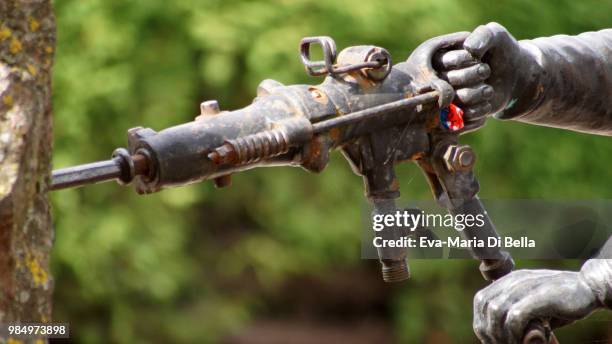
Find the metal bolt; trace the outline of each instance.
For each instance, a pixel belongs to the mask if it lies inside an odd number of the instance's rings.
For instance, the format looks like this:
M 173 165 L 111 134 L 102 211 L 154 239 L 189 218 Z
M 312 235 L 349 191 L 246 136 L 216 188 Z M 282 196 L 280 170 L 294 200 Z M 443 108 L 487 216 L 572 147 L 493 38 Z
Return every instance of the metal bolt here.
M 450 172 L 469 171 L 473 167 L 476 161 L 476 156 L 474 152 L 470 146 L 466 145 L 449 145 L 443 155 L 444 161 L 447 168 Z
M 215 115 L 219 113 L 220 113 L 220 109 L 219 104 L 217 100 L 208 100 L 210 101 L 205 101 L 200 104 L 201 115 Z
M 236 152 L 233 145 L 226 143 L 221 146 L 215 149 L 207 155 L 210 160 L 215 164 L 219 165 L 220 164 L 228 164 L 233 162 L 236 158 Z
M 200 115 L 195 118 L 196 121 L 201 120 L 207 116 L 209 116 L 216 115 L 220 113 L 220 109 L 219 104 L 217 100 L 208 100 L 210 101 L 205 101 L 200 104 Z

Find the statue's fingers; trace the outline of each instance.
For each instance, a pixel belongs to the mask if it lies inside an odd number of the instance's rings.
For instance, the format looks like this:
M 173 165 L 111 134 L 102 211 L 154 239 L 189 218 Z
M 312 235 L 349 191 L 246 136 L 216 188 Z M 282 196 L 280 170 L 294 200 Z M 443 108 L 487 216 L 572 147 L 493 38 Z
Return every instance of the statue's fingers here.
M 497 295 L 488 303 L 488 307 L 486 311 L 486 331 L 489 336 L 492 337 L 495 343 L 506 343 L 503 337 L 504 328 L 507 315 L 513 304 L 519 300 L 520 300 L 524 292 L 524 286 L 529 284 L 534 278 L 525 271 L 518 271 L 515 277 L 502 280 L 501 287 L 503 287 L 503 292 L 501 292 Z
M 465 126 L 461 129 L 460 134 L 464 134 L 467 133 L 472 132 L 483 127 L 484 127 L 487 118 L 486 117 L 482 117 L 476 120 L 466 121 L 465 122 Z
M 455 50 L 447 51 L 439 53 L 434 56 L 434 65 L 435 69 L 440 70 L 449 70 L 467 67 L 478 63 L 479 61 L 470 53 L 466 50 L 463 49 L 459 50 Z
M 474 317 L 473 322 L 473 329 L 476 335 L 483 344 L 494 344 L 495 342 L 494 338 L 489 334 L 488 329 L 488 319 L 487 315 L 488 307 L 489 302 L 491 301 L 494 294 L 491 294 L 491 288 L 485 288 L 477 293 L 474 298 L 474 306 L 473 313 Z
M 496 335 L 500 333 L 505 333 L 504 325 L 506 320 L 506 312 L 513 306 L 505 304 L 505 302 L 516 302 L 521 299 L 523 293 L 518 290 L 522 288 L 533 281 L 537 280 L 540 276 L 549 274 L 536 270 L 518 270 L 498 280 L 486 288 L 478 292 L 474 299 L 474 319 L 473 324 L 474 330 L 480 340 L 484 343 L 506 343 Z M 505 305 L 505 309 L 501 315 L 502 309 Z M 504 298 L 499 298 L 501 294 Z
M 452 70 L 440 73 L 452 86 L 457 87 L 475 85 L 487 79 L 490 75 L 491 71 L 489 65 L 481 63 L 465 68 L 456 70 Z
M 477 28 L 468 36 L 464 42 L 463 47 L 478 59 L 482 59 L 485 54 L 491 49 L 498 47 L 502 49 L 507 44 L 514 40 L 508 31 L 501 25 L 495 22 L 492 22 Z
M 543 278 L 553 278 L 558 273 L 555 271 L 547 271 L 537 270 L 533 271 L 525 270 L 506 287 L 502 296 L 503 303 L 498 303 L 499 308 L 496 314 L 497 316 L 488 321 L 491 326 L 488 330 L 490 334 L 494 336 L 496 341 L 500 343 L 516 343 L 515 339 L 521 344 L 523 332 L 517 339 L 512 336 L 508 336 L 508 331 L 512 331 L 508 327 L 508 321 L 517 321 L 512 319 L 511 314 L 514 316 L 523 316 L 520 312 L 529 312 L 529 309 L 524 309 L 523 303 L 525 299 L 530 297 L 535 293 L 541 293 Z M 532 320 L 528 318 L 527 322 Z M 527 327 L 528 323 L 523 326 Z M 490 310 L 489 314 L 493 313 Z
M 492 105 L 488 102 L 481 102 L 483 103 L 476 104 L 464 110 L 464 121 L 475 121 L 485 117 L 490 113 L 492 109 Z
M 489 85 L 481 83 L 475 86 L 462 88 L 457 90 L 455 99 L 459 105 L 465 107 L 476 104 L 484 102 L 489 100 L 493 97 L 494 93 L 494 89 Z
M 511 305 L 507 296 L 507 295 L 502 293 L 498 297 L 491 301 L 489 303 L 487 311 L 486 330 L 487 334 L 493 338 L 494 343 L 501 343 L 497 334 L 504 326 L 505 321 L 507 312 Z
M 524 297 L 510 308 L 507 314 L 504 329 L 500 329 L 499 338 L 507 338 L 507 343 L 515 343 L 520 344 L 530 321 L 535 320 L 539 320 L 539 314 L 548 307 L 548 303 L 545 297 L 543 297 L 535 289 L 533 293 Z
M 468 37 L 464 42 L 464 48 L 474 56 L 478 59 L 481 59 L 486 52 L 493 46 L 494 42 L 494 34 L 488 26 L 482 25 L 474 30 Z

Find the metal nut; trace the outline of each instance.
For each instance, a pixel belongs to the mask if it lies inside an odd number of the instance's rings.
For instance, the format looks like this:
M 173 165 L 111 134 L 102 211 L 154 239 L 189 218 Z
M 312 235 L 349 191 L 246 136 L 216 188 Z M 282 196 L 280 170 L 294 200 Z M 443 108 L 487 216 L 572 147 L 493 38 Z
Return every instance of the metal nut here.
M 448 170 L 452 172 L 467 171 L 471 170 L 474 165 L 476 161 L 476 156 L 474 152 L 470 146 L 466 145 L 449 145 L 443 155 L 445 165 Z

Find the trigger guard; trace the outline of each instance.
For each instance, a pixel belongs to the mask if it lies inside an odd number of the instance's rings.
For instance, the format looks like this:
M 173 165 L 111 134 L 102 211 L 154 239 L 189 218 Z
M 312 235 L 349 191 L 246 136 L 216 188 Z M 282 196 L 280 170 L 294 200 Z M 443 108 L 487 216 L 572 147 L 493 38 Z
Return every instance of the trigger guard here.
M 432 60 L 435 53 L 441 49 L 446 49 L 455 46 L 460 46 L 470 34 L 469 32 L 459 32 L 437 37 L 427 40 L 416 48 L 406 61 L 409 65 L 409 69 L 415 72 L 415 80 L 416 92 L 421 93 L 432 88 L 439 92 L 439 96 L 438 103 L 441 109 L 449 106 L 454 97 L 454 91 L 451 85 L 438 76 L 432 64 Z

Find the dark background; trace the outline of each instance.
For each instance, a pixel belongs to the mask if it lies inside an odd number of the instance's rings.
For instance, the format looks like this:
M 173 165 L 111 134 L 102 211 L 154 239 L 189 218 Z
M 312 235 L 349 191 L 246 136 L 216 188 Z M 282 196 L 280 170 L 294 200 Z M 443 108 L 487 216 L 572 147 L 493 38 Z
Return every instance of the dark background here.
M 364 206 L 362 183 L 337 153 L 329 166 L 320 176 L 289 168 L 252 170 L 235 176 L 232 188 L 217 190 L 209 182 L 142 197 L 127 188 L 109 184 L 52 193 L 56 233 L 53 266 L 55 281 L 55 321 L 70 322 L 74 341 L 86 343 L 324 343 L 468 343 L 475 340 L 471 330 L 472 296 L 484 285 L 474 261 L 412 261 L 412 280 L 392 287 L 381 282 L 377 261 L 360 260 L 360 230 Z M 58 167 L 108 158 L 115 147 L 126 145 L 126 129 L 139 125 L 159 129 L 194 119 L 202 100 L 218 99 L 223 110 L 249 105 L 259 81 L 269 77 L 287 84 L 321 82 L 306 75 L 297 55 L 297 44 L 302 36 L 331 35 L 340 49 L 349 45 L 372 44 L 387 48 L 397 62 L 405 59 L 418 43 L 437 35 L 474 28 L 478 25 L 498 20 L 520 39 L 564 33 L 573 34 L 612 26 L 612 1 L 532 1 L 340 1 L 280 0 L 276 1 L 150 0 L 56 0 L 58 38 L 54 76 L 55 147 L 53 164 Z M 529 198 L 580 199 L 612 197 L 611 139 L 490 119 L 485 128 L 462 139 L 476 147 L 482 198 Z M 558 332 L 563 343 L 611 342 L 610 317 L 599 315 Z M 429 199 L 429 192 L 418 169 L 404 165 L 398 170 L 404 199 Z M 579 268 L 580 262 L 518 262 L 519 267 Z

